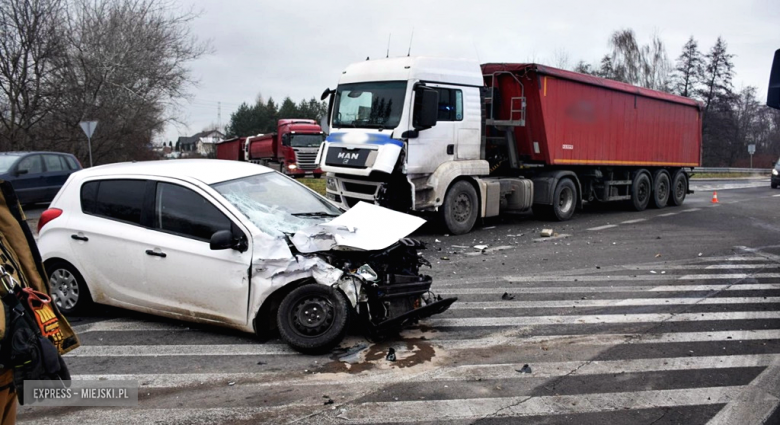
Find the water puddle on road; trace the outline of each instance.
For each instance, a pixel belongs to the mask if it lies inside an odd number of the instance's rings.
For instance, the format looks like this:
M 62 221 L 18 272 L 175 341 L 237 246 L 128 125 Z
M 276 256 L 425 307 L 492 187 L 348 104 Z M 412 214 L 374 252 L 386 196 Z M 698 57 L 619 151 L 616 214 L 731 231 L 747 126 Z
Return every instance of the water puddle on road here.
M 437 353 L 441 358 L 441 352 L 423 337 L 399 339 L 371 343 L 361 342 L 343 345 L 333 351 L 330 362 L 322 366 L 319 373 L 345 373 L 356 374 L 364 371 L 373 370 L 403 369 L 412 368 L 425 364 L 431 364 Z M 395 361 L 388 360 L 388 354 L 394 354 Z

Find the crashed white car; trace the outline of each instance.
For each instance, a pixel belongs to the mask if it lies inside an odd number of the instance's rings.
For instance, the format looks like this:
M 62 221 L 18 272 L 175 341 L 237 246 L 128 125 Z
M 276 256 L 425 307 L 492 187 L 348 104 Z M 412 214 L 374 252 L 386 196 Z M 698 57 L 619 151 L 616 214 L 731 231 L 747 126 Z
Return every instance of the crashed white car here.
M 277 329 L 283 340 L 304 353 L 328 350 L 341 341 L 351 320 L 358 320 L 373 332 L 394 329 L 447 309 L 456 299 L 441 300 L 430 293 L 431 277 L 420 274 L 420 266 L 429 264 L 417 253 L 424 245 L 405 237 L 419 227 L 425 220 L 362 202 L 346 213 L 300 183 L 262 166 L 242 162 L 213 160 L 179 160 L 115 164 L 96 167 L 73 173 L 39 221 L 39 246 L 50 281 L 50 289 L 56 303 L 64 313 L 76 313 L 94 302 L 186 320 L 226 326 L 264 335 Z

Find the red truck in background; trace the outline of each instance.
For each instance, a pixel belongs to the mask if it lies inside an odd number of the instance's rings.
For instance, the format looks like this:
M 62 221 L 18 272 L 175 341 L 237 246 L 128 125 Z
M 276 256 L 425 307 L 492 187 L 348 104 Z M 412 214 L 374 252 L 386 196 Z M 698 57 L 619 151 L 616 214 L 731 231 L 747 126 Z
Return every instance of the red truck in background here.
M 324 134 L 321 128 L 314 120 L 304 119 L 280 119 L 277 124 L 277 132 L 260 135 L 235 138 L 223 141 L 217 145 L 217 159 L 246 161 L 270 167 L 292 177 L 313 176 L 318 179 L 322 173 L 315 161 L 318 150 L 324 138 Z

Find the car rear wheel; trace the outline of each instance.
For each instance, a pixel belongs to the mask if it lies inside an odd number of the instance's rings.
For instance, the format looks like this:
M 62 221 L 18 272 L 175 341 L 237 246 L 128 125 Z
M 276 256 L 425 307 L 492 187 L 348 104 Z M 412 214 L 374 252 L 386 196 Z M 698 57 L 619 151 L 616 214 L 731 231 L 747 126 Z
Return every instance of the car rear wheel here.
M 318 283 L 309 283 L 292 290 L 282 301 L 277 312 L 277 325 L 282 339 L 292 347 L 300 352 L 312 354 L 326 352 L 341 342 L 346 333 L 350 311 L 349 301 L 341 291 Z
M 49 285 L 52 299 L 62 313 L 69 314 L 83 313 L 89 310 L 93 303 L 90 292 L 81 274 L 69 263 L 59 261 L 51 264 L 46 267 L 47 273 L 49 277 Z

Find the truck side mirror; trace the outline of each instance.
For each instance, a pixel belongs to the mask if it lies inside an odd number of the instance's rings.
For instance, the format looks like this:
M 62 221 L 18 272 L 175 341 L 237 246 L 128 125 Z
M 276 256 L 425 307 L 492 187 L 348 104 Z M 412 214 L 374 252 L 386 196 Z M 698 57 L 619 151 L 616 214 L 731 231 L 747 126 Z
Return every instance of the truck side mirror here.
M 425 87 L 419 87 L 417 90 L 415 102 L 415 116 L 413 122 L 415 130 L 427 129 L 436 125 L 438 114 L 438 92 L 437 90 Z
M 770 75 L 769 85 L 767 97 L 767 106 L 777 109 L 780 109 L 780 48 L 775 53 Z

